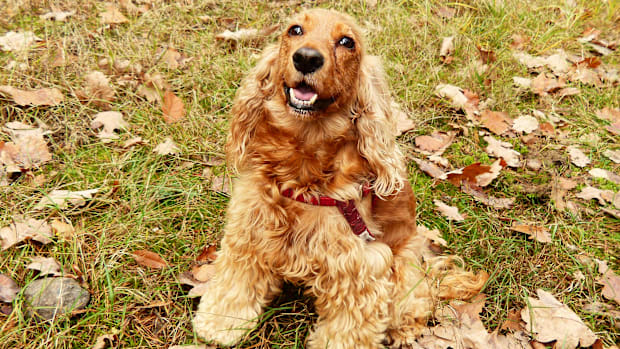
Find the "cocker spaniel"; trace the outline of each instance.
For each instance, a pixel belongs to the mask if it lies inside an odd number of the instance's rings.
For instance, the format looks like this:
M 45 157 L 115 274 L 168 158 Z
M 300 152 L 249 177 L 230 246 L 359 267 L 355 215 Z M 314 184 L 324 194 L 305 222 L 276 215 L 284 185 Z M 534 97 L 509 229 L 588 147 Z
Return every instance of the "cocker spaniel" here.
M 275 45 L 268 47 L 257 65 L 239 88 L 232 110 L 231 129 L 227 144 L 227 159 L 239 172 L 227 213 L 227 223 L 215 267 L 217 272 L 200 302 L 194 321 L 195 332 L 204 339 L 225 345 L 234 345 L 256 324 L 263 310 L 278 293 L 284 280 L 307 288 L 307 293 L 314 297 L 318 319 L 307 341 L 307 348 L 377 348 L 384 344 L 399 348 L 412 343 L 426 324 L 438 299 L 468 298 L 479 292 L 487 277 L 460 270 L 448 257 L 423 258 L 427 246 L 423 237 L 416 236 L 415 199 L 407 179 L 404 160 L 395 140 L 394 108 L 379 60 L 367 54 L 361 30 L 349 16 L 330 10 L 314 9 L 295 16 Z

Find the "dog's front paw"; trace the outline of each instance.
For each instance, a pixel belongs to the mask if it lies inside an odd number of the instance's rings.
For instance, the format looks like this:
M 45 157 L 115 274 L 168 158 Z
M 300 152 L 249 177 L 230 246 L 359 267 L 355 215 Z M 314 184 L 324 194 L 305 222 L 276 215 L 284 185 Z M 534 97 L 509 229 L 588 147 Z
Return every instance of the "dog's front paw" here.
M 221 315 L 198 311 L 193 321 L 194 329 L 198 336 L 209 342 L 214 342 L 226 346 L 231 346 L 236 344 L 242 339 L 244 335 L 256 325 L 256 321 L 247 320 L 232 316 Z

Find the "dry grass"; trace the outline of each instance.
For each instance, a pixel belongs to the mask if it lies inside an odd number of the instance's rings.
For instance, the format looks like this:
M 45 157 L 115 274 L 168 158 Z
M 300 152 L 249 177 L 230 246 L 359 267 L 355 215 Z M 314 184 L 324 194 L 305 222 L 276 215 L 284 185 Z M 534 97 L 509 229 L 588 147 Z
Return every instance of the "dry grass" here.
M 187 288 L 179 284 L 176 275 L 189 269 L 202 247 L 219 240 L 228 198 L 210 190 L 210 182 L 201 176 L 209 158 L 222 158 L 230 103 L 241 78 L 250 69 L 265 42 L 273 41 L 273 35 L 260 42 L 231 46 L 214 39 L 230 23 L 237 28 L 261 28 L 281 23 L 292 13 L 311 6 L 294 1 L 153 1 L 152 9 L 122 25 L 105 26 L 98 20 L 105 4 L 93 0 L 39 1 L 1 0 L 0 8 L 9 8 L 9 16 L 0 20 L 0 35 L 10 30 L 31 30 L 44 40 L 24 56 L 0 52 L 0 68 L 14 60 L 27 64 L 26 70 L 0 69 L 0 84 L 23 88 L 58 87 L 67 98 L 61 106 L 48 108 L 20 108 L 0 98 L 0 125 L 15 120 L 29 123 L 44 122 L 53 132 L 49 139 L 54 160 L 33 173 L 43 179 L 24 174 L 8 187 L 0 187 L 0 227 L 8 224 L 16 213 L 44 218 L 63 217 L 71 221 L 78 231 L 71 239 L 44 246 L 29 242 L 0 253 L 0 270 L 24 286 L 36 278 L 36 273 L 25 268 L 30 256 L 52 256 L 67 268 L 74 266 L 84 273 L 92 299 L 85 313 L 44 324 L 24 317 L 22 301 L 16 300 L 11 316 L 0 315 L 0 348 L 56 348 L 91 347 L 98 335 L 115 332 L 122 347 L 155 347 L 197 342 L 190 320 L 197 301 L 187 297 Z M 509 112 L 513 117 L 533 109 L 556 111 L 569 121 L 567 141 L 576 142 L 582 135 L 599 134 L 598 144 L 583 144 L 597 166 L 618 172 L 618 167 L 601 155 L 603 151 L 618 145 L 618 137 L 610 136 L 593 117 L 594 111 L 606 106 L 618 107 L 619 86 L 603 88 L 580 86 L 582 94 L 568 99 L 530 98 L 515 93 L 511 76 L 525 76 L 528 72 L 511 57 L 510 36 L 518 32 L 532 37 L 528 52 L 547 55 L 557 48 L 579 53 L 585 50 L 576 40 L 584 29 L 592 25 L 610 39 L 620 39 L 620 7 L 617 1 L 577 1 L 575 8 L 562 1 L 498 2 L 382 1 L 375 7 L 356 0 L 338 2 L 320 1 L 318 6 L 342 10 L 356 17 L 367 29 L 371 52 L 382 56 L 395 97 L 420 126 L 400 139 L 404 148 L 411 149 L 414 137 L 438 129 L 450 130 L 450 123 L 465 124 L 464 118 L 433 95 L 434 88 L 440 81 L 467 88 L 495 100 L 494 109 Z M 532 184 L 548 185 L 555 174 L 585 180 L 587 174 L 571 165 L 564 154 L 563 161 L 553 162 L 536 173 L 523 168 L 505 172 L 492 186 L 493 195 L 517 198 L 515 209 L 502 211 L 487 208 L 448 183 L 435 184 L 412 164 L 410 178 L 419 201 L 419 222 L 442 230 L 452 252 L 463 256 L 470 266 L 490 272 L 484 320 L 489 330 L 499 327 L 510 310 L 524 307 L 524 297 L 541 288 L 549 290 L 578 313 L 608 345 L 618 340 L 618 318 L 582 311 L 584 305 L 601 299 L 595 265 L 583 260 L 604 259 L 617 271 L 620 252 L 620 223 L 603 213 L 594 202 L 586 203 L 580 217 L 555 211 L 547 193 L 523 191 Z M 118 143 L 103 144 L 88 125 L 99 108 L 82 104 L 71 95 L 83 86 L 83 78 L 102 58 L 140 63 L 148 73 L 160 72 L 176 95 L 182 98 L 188 112 L 185 121 L 170 125 L 163 122 L 160 107 L 139 97 L 133 84 L 120 85 L 121 75 L 110 74 L 117 93 L 111 109 L 122 111 L 131 125 Z M 311 301 L 303 298 L 300 290 L 290 287 L 262 319 L 261 326 L 249 335 L 243 348 L 302 348 L 313 319 Z M 85 207 L 34 213 L 31 209 L 42 196 L 54 189 L 82 190 L 102 187 L 100 194 Z M 490 163 L 474 127 L 468 126 L 472 137 L 461 137 L 445 154 L 455 168 L 479 161 Z M 552 228 L 553 244 L 536 243 L 508 229 L 512 220 L 539 223 Z M 136 265 L 129 253 L 140 248 L 157 252 L 173 266 L 159 272 Z M 442 198 L 470 217 L 461 224 L 447 223 L 431 206 L 434 198 Z M 181 69 L 169 69 L 156 52 L 159 47 L 173 47 L 194 59 Z M 478 56 L 477 45 L 495 50 L 497 59 L 486 76 L 477 75 L 473 63 Z M 448 66 L 440 64 L 437 54 L 442 36 L 457 35 L 455 62 Z M 169 136 L 181 147 L 181 156 L 164 157 L 154 154 L 151 149 Z M 78 12 L 66 22 L 45 21 L 37 17 L 53 7 Z M 60 46 L 77 57 L 75 62 L 53 69 L 49 63 Z M 149 144 L 123 150 L 122 141 L 138 135 Z M 537 150 L 543 159 L 560 150 L 557 143 L 541 145 Z M 445 19 L 436 14 L 443 5 L 457 9 L 454 18 Z M 620 59 L 617 53 L 602 58 L 603 64 L 618 68 Z M 619 191 L 619 186 L 596 180 L 598 186 Z M 586 279 L 578 283 L 573 273 L 581 270 Z M 224 173 L 224 166 L 216 166 L 215 173 Z M 529 149 L 515 140 L 524 154 Z

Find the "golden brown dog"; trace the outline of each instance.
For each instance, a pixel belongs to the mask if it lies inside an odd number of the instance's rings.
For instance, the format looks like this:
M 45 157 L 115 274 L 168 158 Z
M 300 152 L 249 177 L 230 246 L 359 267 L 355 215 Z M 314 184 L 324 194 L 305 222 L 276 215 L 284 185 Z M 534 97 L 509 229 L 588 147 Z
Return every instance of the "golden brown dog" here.
M 225 232 L 216 264 L 216 275 L 201 300 L 194 322 L 195 331 L 204 339 L 227 345 L 235 344 L 255 325 L 264 308 L 279 291 L 284 280 L 306 287 L 315 298 L 318 321 L 308 339 L 307 348 L 378 348 L 382 342 L 398 347 L 412 343 L 425 325 L 437 298 L 467 298 L 479 292 L 486 279 L 453 267 L 447 257 L 424 260 L 425 239 L 416 236 L 414 195 L 406 177 L 403 157 L 395 141 L 394 108 L 379 60 L 366 54 L 361 31 L 349 16 L 326 10 L 311 10 L 293 18 L 276 45 L 267 48 L 258 64 L 244 81 L 236 96 L 227 151 L 228 160 L 239 172 L 229 207 Z

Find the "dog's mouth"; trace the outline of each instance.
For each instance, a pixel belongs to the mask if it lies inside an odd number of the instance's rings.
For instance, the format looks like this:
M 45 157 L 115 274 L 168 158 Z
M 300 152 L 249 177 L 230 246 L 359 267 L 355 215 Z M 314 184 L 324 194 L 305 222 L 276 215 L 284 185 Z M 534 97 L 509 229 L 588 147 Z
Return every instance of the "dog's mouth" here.
M 320 99 L 317 92 L 310 86 L 304 82 L 303 82 L 294 87 L 289 87 L 284 84 L 284 93 L 290 107 L 297 113 L 305 115 L 323 110 L 335 101 L 335 97 Z

